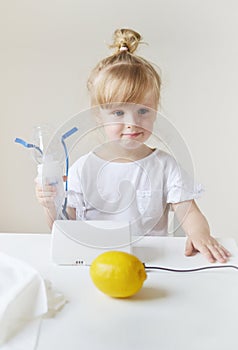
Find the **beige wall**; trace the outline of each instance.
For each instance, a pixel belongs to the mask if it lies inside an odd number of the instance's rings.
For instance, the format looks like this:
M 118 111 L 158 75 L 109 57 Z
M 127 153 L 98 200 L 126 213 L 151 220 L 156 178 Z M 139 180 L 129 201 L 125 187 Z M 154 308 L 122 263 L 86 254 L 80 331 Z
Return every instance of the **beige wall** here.
M 85 85 L 86 78 L 90 70 L 98 60 L 109 53 L 106 44 L 110 42 L 112 32 L 118 27 L 132 27 L 140 32 L 149 46 L 143 46 L 139 53 L 160 66 L 162 73 L 162 111 L 171 121 L 179 131 L 188 145 L 195 166 L 196 178 L 204 184 L 206 191 L 199 203 L 201 208 L 208 218 L 214 235 L 233 236 L 237 238 L 238 232 L 236 200 L 238 196 L 238 161 L 236 155 L 238 144 L 237 132 L 238 126 L 237 118 L 238 112 L 237 94 L 238 88 L 238 3 L 234 0 L 149 0 L 145 1 L 77 0 L 54 1 L 50 0 L 35 1 L 29 0 L 0 2 L 0 31 L 1 147 L 1 170 L 0 179 L 1 197 L 0 232 L 44 232 L 48 230 L 44 221 L 42 210 L 36 201 L 34 194 L 34 178 L 36 174 L 36 167 L 28 151 L 13 142 L 15 137 L 21 137 L 29 140 L 34 126 L 48 121 L 56 128 L 71 116 L 88 107 L 88 100 Z

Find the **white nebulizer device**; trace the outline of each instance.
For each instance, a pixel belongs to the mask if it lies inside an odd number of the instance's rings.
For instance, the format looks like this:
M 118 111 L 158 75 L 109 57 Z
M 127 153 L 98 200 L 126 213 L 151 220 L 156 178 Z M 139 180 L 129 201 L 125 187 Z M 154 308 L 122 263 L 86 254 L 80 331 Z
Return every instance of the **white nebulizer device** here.
M 56 134 L 53 138 L 49 126 L 41 126 L 34 129 L 33 137 L 34 143 L 28 143 L 18 137 L 14 141 L 21 144 L 25 147 L 34 149 L 33 156 L 34 159 L 37 163 L 37 181 L 42 187 L 43 191 L 47 192 L 47 186 L 55 186 L 56 190 L 54 201 L 56 212 L 56 219 L 69 219 L 66 212 L 67 202 L 68 181 L 67 181 L 69 162 L 69 158 L 67 148 L 65 143 L 65 139 L 70 136 L 78 130 L 76 127 L 66 132 L 60 137 Z M 64 158 L 65 160 L 65 176 L 63 176 L 64 166 Z M 65 181 L 62 181 L 64 177 Z

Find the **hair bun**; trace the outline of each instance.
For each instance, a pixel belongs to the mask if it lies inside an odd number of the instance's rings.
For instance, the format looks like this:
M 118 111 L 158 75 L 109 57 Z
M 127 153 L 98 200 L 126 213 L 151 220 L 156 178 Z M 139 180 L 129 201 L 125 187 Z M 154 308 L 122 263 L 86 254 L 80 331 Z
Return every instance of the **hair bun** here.
M 131 29 L 118 29 L 114 31 L 113 39 L 113 43 L 110 47 L 116 49 L 114 53 L 118 53 L 125 50 L 129 51 L 130 53 L 134 53 L 142 39 L 140 34 L 135 31 Z

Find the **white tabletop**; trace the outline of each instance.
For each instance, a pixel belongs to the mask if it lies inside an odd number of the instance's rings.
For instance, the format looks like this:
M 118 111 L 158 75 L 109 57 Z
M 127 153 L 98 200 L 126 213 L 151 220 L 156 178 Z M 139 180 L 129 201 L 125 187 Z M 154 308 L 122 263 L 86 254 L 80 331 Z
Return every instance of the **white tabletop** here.
M 67 349 L 123 350 L 131 349 L 142 350 L 181 350 L 191 349 L 196 350 L 207 349 L 212 350 L 237 349 L 238 343 L 237 329 L 238 319 L 238 308 L 237 304 L 238 288 L 238 271 L 230 269 L 211 270 L 189 273 L 160 272 L 156 271 L 147 273 L 147 278 L 142 289 L 130 299 L 113 299 L 103 294 L 95 288 L 90 278 L 88 267 L 72 266 L 57 266 L 50 262 L 50 234 L 0 234 L 0 250 L 28 262 L 40 272 L 44 278 L 49 279 L 55 288 L 64 294 L 69 301 L 55 318 L 43 320 L 37 350 Z M 184 244 L 184 238 L 150 237 L 138 242 L 135 252 L 150 265 L 177 267 L 194 267 L 200 265 L 208 265 L 201 255 L 185 258 L 183 254 Z M 234 240 L 223 240 L 223 244 L 227 246 L 233 254 L 229 264 L 238 264 L 238 250 Z

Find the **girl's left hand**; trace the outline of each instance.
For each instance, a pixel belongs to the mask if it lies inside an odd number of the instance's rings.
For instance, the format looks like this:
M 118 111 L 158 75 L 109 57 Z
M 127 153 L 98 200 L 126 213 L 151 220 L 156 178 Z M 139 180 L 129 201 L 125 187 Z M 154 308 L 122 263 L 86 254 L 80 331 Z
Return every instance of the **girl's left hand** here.
M 201 238 L 201 236 L 195 237 L 191 237 L 191 236 L 187 238 L 185 249 L 185 254 L 186 256 L 190 256 L 196 254 L 196 252 L 200 252 L 202 254 L 207 258 L 210 263 L 215 262 L 217 261 L 221 263 L 225 263 L 231 255 L 229 251 L 225 248 L 214 238 L 210 236 Z

